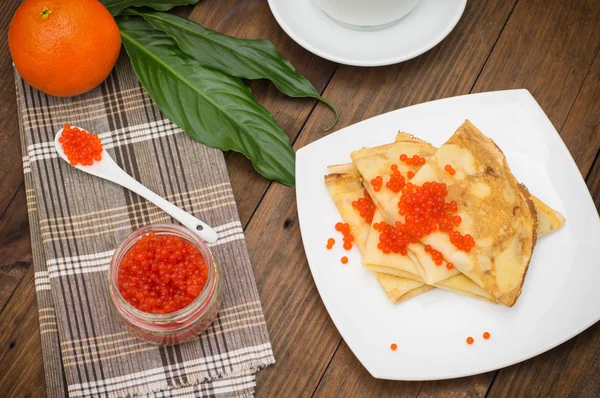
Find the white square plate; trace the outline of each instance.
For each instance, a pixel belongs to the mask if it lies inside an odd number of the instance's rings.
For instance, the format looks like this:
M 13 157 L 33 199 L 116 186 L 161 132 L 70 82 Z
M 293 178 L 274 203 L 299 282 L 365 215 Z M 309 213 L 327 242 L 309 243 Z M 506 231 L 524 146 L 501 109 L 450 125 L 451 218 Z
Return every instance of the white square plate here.
M 327 310 L 345 341 L 368 371 L 376 378 L 400 380 L 427 380 L 451 378 L 483 373 L 522 361 L 548 350 L 576 335 L 600 319 L 600 218 L 580 173 L 558 133 L 530 93 L 525 90 L 513 90 L 455 97 L 404 108 L 357 123 L 301 148 L 297 153 L 296 175 L 298 212 L 303 242 L 314 280 Z M 514 174 L 534 194 L 564 215 L 567 221 L 562 229 L 538 240 L 521 295 L 514 308 L 491 304 L 438 289 L 427 292 L 398 305 L 391 304 L 369 271 L 361 266 L 361 259 L 356 247 L 349 252 L 344 251 L 334 226 L 341 218 L 325 187 L 323 178 L 328 165 L 351 162 L 349 155 L 352 150 L 394 142 L 397 130 L 407 131 L 440 147 L 466 119 L 470 119 L 484 134 L 492 138 L 504 152 Z M 325 250 L 326 242 L 332 236 L 338 241 L 333 250 Z M 339 258 L 348 254 L 350 264 L 342 265 Z M 467 335 L 476 338 L 473 346 L 465 343 Z M 491 339 L 485 341 L 481 336 L 484 331 L 491 332 Z M 389 350 L 391 342 L 399 345 L 396 351 Z

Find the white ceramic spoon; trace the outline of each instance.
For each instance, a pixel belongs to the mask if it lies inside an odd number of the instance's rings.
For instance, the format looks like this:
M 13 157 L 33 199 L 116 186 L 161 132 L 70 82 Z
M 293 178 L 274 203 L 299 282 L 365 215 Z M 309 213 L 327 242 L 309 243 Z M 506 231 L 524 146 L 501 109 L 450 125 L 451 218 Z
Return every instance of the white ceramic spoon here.
M 74 167 L 82 171 L 118 184 L 134 192 L 153 203 L 181 223 L 187 228 L 193 231 L 204 240 L 209 243 L 214 243 L 218 240 L 218 235 L 214 229 L 202 221 L 174 205 L 153 192 L 137 181 L 118 166 L 103 148 L 102 155 L 102 160 L 94 162 L 91 166 L 75 165 Z M 55 148 L 61 158 L 70 164 L 59 141 L 63 129 L 60 129 L 55 136 Z

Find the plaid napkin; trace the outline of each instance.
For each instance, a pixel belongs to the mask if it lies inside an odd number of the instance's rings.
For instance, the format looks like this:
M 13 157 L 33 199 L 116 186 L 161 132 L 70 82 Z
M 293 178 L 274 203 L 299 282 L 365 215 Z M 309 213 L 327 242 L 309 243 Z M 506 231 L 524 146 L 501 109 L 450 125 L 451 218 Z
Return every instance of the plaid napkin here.
M 257 369 L 275 362 L 238 214 L 222 152 L 198 144 L 162 115 L 139 84 L 126 57 L 121 57 L 114 71 L 100 87 L 84 95 L 72 98 L 59 98 L 47 96 L 30 87 L 16 74 L 16 81 L 28 207 L 30 221 L 41 334 L 48 396 L 104 396 L 145 395 L 161 397 L 198 396 L 247 396 L 253 394 Z M 76 170 L 58 157 L 53 148 L 54 134 L 67 122 L 98 134 L 106 150 L 125 171 L 152 190 L 214 227 L 221 237 L 211 248 L 223 272 L 222 306 L 217 318 L 207 331 L 192 342 L 169 347 L 158 347 L 139 341 L 124 330 L 111 310 L 107 286 L 107 270 L 113 251 L 129 232 L 150 223 L 175 222 L 166 214 L 135 194 L 116 185 Z

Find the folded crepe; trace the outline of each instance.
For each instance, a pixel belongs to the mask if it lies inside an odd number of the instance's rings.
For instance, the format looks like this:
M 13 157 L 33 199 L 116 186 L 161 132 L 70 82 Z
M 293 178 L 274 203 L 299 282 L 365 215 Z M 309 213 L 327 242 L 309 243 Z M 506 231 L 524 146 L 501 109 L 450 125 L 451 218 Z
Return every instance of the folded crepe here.
M 365 252 L 371 226 L 360 215 L 352 206 L 352 202 L 357 200 L 363 196 L 365 188 L 361 184 L 360 176 L 353 164 L 329 166 L 328 170 L 329 174 L 325 176 L 325 183 L 330 194 L 343 220 L 350 226 L 350 230 L 355 239 L 354 243 L 362 254 Z M 392 303 L 399 303 L 433 288 L 420 281 L 408 279 L 392 275 L 373 272 L 373 274 Z
M 415 244 L 406 256 L 392 253 L 384 254 L 377 248 L 379 233 L 370 226 L 370 232 L 366 232 L 367 224 L 352 206 L 352 202 L 363 195 L 361 183 L 366 187 L 378 208 L 373 219 L 373 224 L 382 221 L 381 208 L 390 212 L 397 209 L 397 195 L 388 189 L 382 189 L 378 192 L 374 191 L 369 181 L 378 175 L 383 176 L 385 182 L 391 174 L 391 165 L 396 164 L 404 176 L 408 171 L 419 172 L 421 165 L 407 165 L 398 161 L 400 154 L 412 155 L 416 154 L 427 159 L 438 150 L 430 144 L 406 133 L 398 133 L 395 143 L 373 148 L 365 148 L 352 154 L 354 164 L 362 169 L 363 175 L 351 164 L 333 166 L 329 168 L 330 176 L 326 177 L 326 183 L 329 179 L 328 187 L 344 220 L 350 224 L 354 235 L 359 238 L 355 241 L 363 257 L 363 265 L 371 270 L 392 302 L 403 301 L 431 288 L 423 284 L 423 280 L 437 287 L 475 298 L 496 302 L 494 296 L 457 270 L 448 271 L 444 264 L 440 266 L 435 265 L 430 256 L 425 253 L 423 244 Z M 537 212 L 537 233 L 538 237 L 559 229 L 565 222 L 564 217 L 531 194 L 530 198 Z
M 363 257 L 363 265 L 371 271 L 392 303 L 399 303 L 433 288 L 433 286 L 425 284 L 420 276 L 415 261 L 410 257 L 392 253 L 384 254 L 377 247 L 379 235 L 359 214 L 352 206 L 352 202 L 364 196 L 364 189 L 357 169 L 353 164 L 332 165 L 328 169 L 329 174 L 324 178 L 327 188 L 344 222 L 348 223 L 356 245 Z M 436 286 L 456 293 L 488 301 L 495 302 L 492 296 L 473 282 L 469 284 L 464 276 L 458 274 L 455 278 L 451 278 Z M 378 209 L 373 217 L 373 223 L 382 221 Z
M 519 183 L 511 172 L 504 155 L 492 140 L 484 135 L 467 120 L 448 141 L 421 167 L 412 180 L 413 184 L 420 185 L 428 181 L 444 182 L 448 192 L 446 200 L 458 202 L 458 214 L 462 219 L 462 223 L 454 229 L 463 235 L 469 234 L 474 238 L 475 246 L 468 252 L 459 250 L 452 242 L 448 233 L 437 231 L 423 237 L 419 240 L 441 252 L 446 260 L 452 262 L 458 270 L 491 294 L 499 301 L 509 307 L 514 305 L 521 292 L 522 286 L 537 238 L 538 222 L 535 207 L 525 186 Z M 444 169 L 448 164 L 456 171 L 453 176 Z M 390 216 L 402 222 L 402 217 L 397 213 Z M 394 202 L 399 201 L 399 194 Z
M 409 171 L 418 172 L 421 166 L 415 165 L 407 165 L 399 161 L 399 155 L 406 154 L 410 157 L 416 154 L 427 159 L 438 149 L 430 144 L 411 135 L 404 133 L 398 133 L 395 143 L 373 148 L 366 148 L 353 152 L 351 156 L 363 178 L 363 183 L 367 188 L 379 208 L 385 208 L 389 213 L 397 211 L 397 197 L 391 190 L 383 189 L 377 192 L 373 190 L 370 181 L 380 174 L 386 182 L 391 174 L 391 165 L 396 164 L 404 176 Z M 427 283 L 461 294 L 489 301 L 495 302 L 495 298 L 491 294 L 456 270 L 449 272 L 444 264 L 437 266 L 425 251 L 421 243 L 410 245 L 408 255 L 417 266 L 423 280 Z M 402 275 L 407 266 L 403 256 L 399 255 L 386 255 L 377 250 L 380 257 L 384 255 L 383 260 L 378 260 L 371 253 L 376 246 L 370 243 L 378 241 L 378 233 L 372 231 L 369 237 L 366 255 L 368 259 L 366 266 L 373 270 L 394 275 Z M 538 213 L 538 238 L 561 227 L 565 221 L 564 217 L 558 212 L 552 209 L 532 194 L 531 199 Z

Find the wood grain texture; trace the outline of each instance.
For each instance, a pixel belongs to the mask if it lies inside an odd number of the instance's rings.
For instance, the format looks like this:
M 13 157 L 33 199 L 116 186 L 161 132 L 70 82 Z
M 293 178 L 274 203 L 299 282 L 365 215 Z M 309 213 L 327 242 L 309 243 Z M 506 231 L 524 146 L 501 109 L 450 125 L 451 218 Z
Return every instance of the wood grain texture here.
M 45 383 L 41 350 L 38 315 L 35 295 L 33 267 L 30 267 L 6 307 L 0 314 L 0 366 L 0 397 L 38 397 L 45 396 Z
M 589 189 L 593 199 L 597 210 L 600 212 L 600 151 L 596 157 L 596 158 L 590 173 L 589 172 L 588 177 L 586 180 L 587 185 Z
M 287 36 L 279 26 L 273 17 L 266 1 L 258 0 L 206 0 L 199 3 L 191 14 L 190 19 L 206 27 L 231 36 L 251 39 L 264 38 L 270 40 L 295 67 L 298 72 L 306 77 L 318 91 L 322 92 L 335 70 L 337 65 L 314 55 L 303 49 Z M 271 112 L 278 123 L 286 132 L 292 141 L 296 138 L 309 114 L 316 105 L 316 99 L 294 99 L 283 96 L 270 82 L 266 81 L 253 81 L 250 86 L 257 101 Z M 242 223 L 245 226 L 270 183 L 252 169 L 250 161 L 240 154 L 231 152 L 226 154 L 227 164 Z M 330 125 L 333 120 L 333 112 L 328 111 L 326 120 Z M 318 107 L 327 107 L 319 103 Z
M 2 2 L 0 6 L 0 36 L 2 40 L 0 44 L 0 97 L 3 101 L 0 101 L 0 216 L 4 213 L 18 189 L 23 183 L 21 155 L 17 114 L 17 108 L 12 60 L 6 39 L 10 20 L 21 1 L 10 0 Z
M 28 221 L 26 207 L 24 186 L 21 186 L 14 198 L 0 219 L 0 310 L 1 312 L 8 299 L 20 281 L 31 264 L 31 246 Z
M 594 58 L 600 47 L 600 2 L 593 0 L 564 1 L 560 0 L 520 0 L 517 4 L 474 88 L 473 92 L 477 92 L 521 88 L 527 88 L 540 104 L 558 131 L 560 131 L 578 94 Z
M 600 384 L 598 377 L 600 370 L 600 324 L 596 324 L 578 336 L 568 341 L 556 348 L 541 355 L 522 363 L 500 370 L 489 392 L 489 397 L 600 397 Z
M 583 176 L 588 175 L 597 153 L 600 151 L 600 51 L 599 51 L 585 79 L 582 87 L 563 127 L 560 133 L 578 166 Z M 598 200 L 598 195 L 592 196 Z

